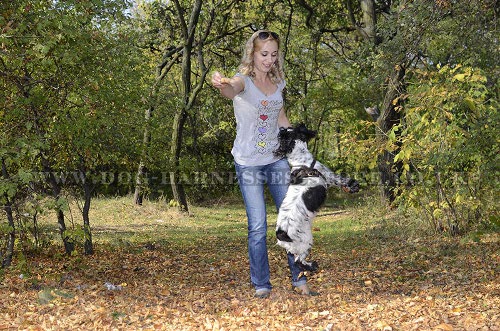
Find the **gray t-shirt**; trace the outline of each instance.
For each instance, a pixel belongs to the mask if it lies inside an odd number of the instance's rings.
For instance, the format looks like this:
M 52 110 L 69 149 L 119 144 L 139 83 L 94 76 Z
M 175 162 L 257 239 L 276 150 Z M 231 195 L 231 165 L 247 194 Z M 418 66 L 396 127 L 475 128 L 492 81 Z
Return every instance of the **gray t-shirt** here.
M 283 106 L 283 97 L 282 92 L 285 86 L 285 81 L 280 82 L 276 91 L 272 94 L 268 96 L 256 87 L 250 77 L 244 75 L 236 74 L 244 79 L 245 89 L 233 98 L 234 113 L 236 118 L 237 128 L 236 136 L 231 153 L 238 164 L 248 166 L 253 166 L 266 165 L 274 162 L 280 159 L 273 155 L 273 151 L 277 148 L 278 142 L 278 121 L 279 113 Z

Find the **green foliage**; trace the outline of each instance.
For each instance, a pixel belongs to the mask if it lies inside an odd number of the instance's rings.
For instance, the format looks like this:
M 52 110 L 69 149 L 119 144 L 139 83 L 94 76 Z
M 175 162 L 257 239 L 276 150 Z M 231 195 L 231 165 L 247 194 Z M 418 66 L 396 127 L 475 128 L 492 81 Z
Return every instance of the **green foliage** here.
M 92 170 L 109 162 L 118 163 L 126 162 L 124 158 L 133 155 L 137 142 L 127 127 L 136 124 L 140 115 L 135 108 L 140 105 L 141 87 L 136 84 L 141 77 L 139 53 L 132 46 L 133 31 L 120 23 L 124 18 L 121 14 L 127 2 L 93 1 L 60 2 L 40 1 L 13 1 L 10 9 L 3 11 L 3 19 L 12 23 L 6 33 L 1 36 L 6 51 L 2 56 L 5 72 L 9 74 L 4 77 L 6 104 L 9 113 L 1 124 L 7 126 L 17 123 L 26 123 L 15 132 L 5 129 L 6 139 L 24 132 L 28 144 L 36 146 L 39 141 L 44 141 L 43 150 L 56 168 L 66 171 L 83 166 Z M 23 119 L 32 119 L 27 124 Z
M 55 192 L 46 182 L 50 174 L 54 175 L 59 188 L 81 192 L 82 179 L 89 180 L 96 178 L 101 171 L 111 168 L 124 171 L 134 167 L 139 143 L 138 135 L 134 132 L 143 114 L 136 109 L 143 107 L 142 97 L 144 89 L 145 72 L 141 65 L 141 51 L 134 46 L 135 32 L 132 26 L 125 26 L 127 1 L 88 0 L 84 1 L 39 1 L 17 0 L 1 3 L 0 20 L 2 28 L 0 35 L 0 104 L 5 111 L 0 112 L 0 155 L 3 167 L 0 185 L 0 199 L 3 206 L 8 198 L 13 205 L 14 217 L 18 220 L 17 231 L 24 244 L 29 242 L 30 227 L 25 227 L 24 215 L 35 215 L 44 209 L 66 210 L 62 195 L 47 203 L 39 203 L 47 192 Z M 75 174 L 72 181 L 64 181 Z M 96 179 L 92 184 L 100 184 Z M 84 174 L 84 178 L 75 175 Z
M 406 70 L 405 89 L 396 99 L 390 100 L 402 117 L 401 123 L 395 124 L 389 132 L 381 133 L 377 126 L 370 122 L 359 122 L 360 127 L 346 130 L 344 145 L 348 146 L 350 160 L 362 177 L 368 170 L 371 179 L 378 166 L 378 156 L 383 150 L 392 153 L 399 167 L 394 167 L 393 172 L 400 171 L 400 206 L 417 218 L 426 219 L 435 230 L 466 231 L 474 227 L 493 224 L 499 213 L 494 198 L 498 193 L 498 155 L 498 133 L 494 123 L 498 122 L 498 40 L 494 37 L 497 30 L 495 4 L 491 0 L 480 1 L 472 9 L 468 2 L 442 1 L 394 1 L 377 16 L 377 44 L 365 43 L 357 46 L 352 53 L 358 75 L 349 75 L 359 88 L 355 96 L 366 100 L 365 106 L 382 105 L 390 76 L 395 66 L 403 64 Z M 380 134 L 385 135 L 383 139 L 373 139 Z
M 401 178 L 405 186 L 401 186 L 401 199 L 410 212 L 422 215 L 436 228 L 446 228 L 453 232 L 456 226 L 461 232 L 482 224 L 488 225 L 490 217 L 498 212 L 498 207 L 494 200 L 498 192 L 499 158 L 498 154 L 499 146 L 498 131 L 496 125 L 500 120 L 498 99 L 494 93 L 494 87 L 487 84 L 487 79 L 481 70 L 467 66 L 459 66 L 452 67 L 445 66 L 433 72 L 427 71 L 418 71 L 415 82 L 409 92 L 412 96 L 407 104 L 405 122 L 400 140 L 401 148 L 394 159 L 404 164 Z

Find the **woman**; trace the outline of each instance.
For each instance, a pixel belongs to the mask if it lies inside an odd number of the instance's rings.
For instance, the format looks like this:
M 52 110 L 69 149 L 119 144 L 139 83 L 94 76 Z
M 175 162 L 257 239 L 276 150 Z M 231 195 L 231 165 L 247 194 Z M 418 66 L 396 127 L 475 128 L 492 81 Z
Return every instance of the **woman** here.
M 286 159 L 278 159 L 273 153 L 279 143 L 277 138 L 280 127 L 289 127 L 290 123 L 284 110 L 282 93 L 285 86 L 283 67 L 283 60 L 280 50 L 280 40 L 276 33 L 265 30 L 261 30 L 254 33 L 247 42 L 238 74 L 231 78 L 223 77 L 218 71 L 212 75 L 212 83 L 215 88 L 219 89 L 222 95 L 233 100 L 234 111 L 237 125 L 237 132 L 232 151 L 236 172 L 244 202 L 248 220 L 248 244 L 251 280 L 255 290 L 255 297 L 268 298 L 271 291 L 270 274 L 266 241 L 267 227 L 266 207 L 264 195 L 264 187 L 266 183 L 278 210 L 287 192 L 290 168 Z M 292 254 L 287 256 L 292 278 L 292 285 L 299 293 L 307 295 L 318 295 L 309 289 L 306 278 L 295 264 Z

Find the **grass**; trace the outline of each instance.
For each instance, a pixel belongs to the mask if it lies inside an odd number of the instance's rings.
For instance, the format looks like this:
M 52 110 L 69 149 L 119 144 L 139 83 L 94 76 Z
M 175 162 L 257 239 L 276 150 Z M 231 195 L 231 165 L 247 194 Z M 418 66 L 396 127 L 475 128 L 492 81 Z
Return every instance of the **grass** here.
M 500 286 L 498 282 L 499 243 L 497 233 L 488 233 L 480 236 L 453 238 L 437 236 L 427 231 L 416 221 L 379 206 L 372 196 L 333 194 L 316 218 L 313 226 L 315 244 L 310 258 L 319 261 L 320 270 L 309 277 L 309 282 L 322 296 L 314 298 L 303 298 L 290 291 L 289 274 L 283 250 L 275 244 L 274 229 L 277 215 L 272 205 L 268 205 L 269 253 L 273 291 L 270 300 L 258 300 L 252 297 L 252 289 L 249 282 L 246 240 L 246 214 L 240 199 L 218 200 L 191 207 L 191 215 L 181 213 L 163 201 L 144 201 L 143 206 L 135 206 L 131 197 L 94 199 L 90 215 L 95 249 L 93 257 L 80 255 L 82 248 L 78 246 L 78 254 L 68 257 L 62 254 L 62 244 L 57 232 L 55 216 L 48 212 L 39 219 L 45 246 L 34 254 L 19 255 L 11 268 L 4 270 L 0 280 L 0 329 L 59 329 L 102 330 L 123 329 L 152 330 L 381 330 L 389 326 L 396 330 L 434 330 L 439 325 L 456 330 L 476 329 L 493 330 L 500 326 L 498 313 Z M 65 215 L 72 215 L 75 229 L 79 227 L 77 205 L 71 204 Z M 103 286 L 105 282 L 123 286 L 121 290 L 112 291 Z
M 90 212 L 90 218 L 94 243 L 98 245 L 114 244 L 126 242 L 133 244 L 164 241 L 175 242 L 181 245 L 203 241 L 215 237 L 229 241 L 237 238 L 246 240 L 246 215 L 243 204 L 238 197 L 190 206 L 190 214 L 181 213 L 174 207 L 169 206 L 165 201 L 157 201 L 145 200 L 142 206 L 134 205 L 132 197 L 125 197 L 104 197 L 93 199 Z M 362 215 L 363 209 L 356 209 L 364 202 L 358 197 L 344 197 L 340 199 L 333 195 L 320 212 L 315 221 L 315 229 L 322 231 L 318 236 L 318 240 L 325 238 L 343 237 L 352 232 L 362 231 L 371 225 L 374 219 L 373 215 L 368 219 Z M 42 237 L 48 238 L 56 245 L 60 240 L 54 214 L 46 213 L 38 219 L 38 224 Z M 66 215 L 71 221 L 66 223 L 69 230 L 78 230 L 81 225 L 78 216 L 80 211 L 78 205 L 72 202 L 66 211 Z M 268 224 L 271 237 L 276 223 L 277 213 L 271 201 L 267 205 L 268 215 Z

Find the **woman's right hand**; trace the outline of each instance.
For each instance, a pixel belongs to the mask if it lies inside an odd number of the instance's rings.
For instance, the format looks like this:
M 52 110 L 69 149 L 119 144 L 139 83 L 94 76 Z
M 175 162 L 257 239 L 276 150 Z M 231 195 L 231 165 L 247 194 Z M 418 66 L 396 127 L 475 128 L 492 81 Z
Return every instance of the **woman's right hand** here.
M 220 89 L 223 88 L 229 84 L 230 84 L 230 79 L 221 75 L 220 73 L 216 71 L 216 72 L 213 73 L 211 81 L 213 86 L 216 88 Z
M 224 77 L 220 72 L 214 72 L 212 76 L 211 82 L 214 87 L 218 89 L 223 96 L 227 98 L 232 99 L 239 93 L 244 90 L 245 86 L 244 81 L 240 76 L 236 75 L 232 78 Z

